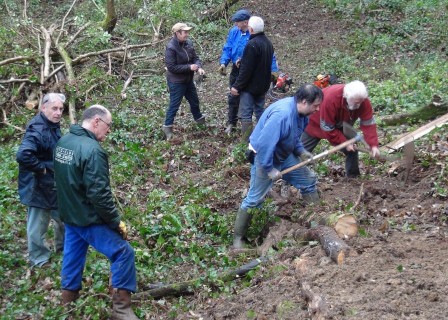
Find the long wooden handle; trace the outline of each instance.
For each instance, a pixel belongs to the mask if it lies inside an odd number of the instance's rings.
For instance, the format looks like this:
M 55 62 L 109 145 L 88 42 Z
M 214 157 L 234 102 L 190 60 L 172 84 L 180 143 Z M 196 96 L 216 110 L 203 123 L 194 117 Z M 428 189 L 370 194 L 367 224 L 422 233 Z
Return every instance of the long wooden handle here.
M 283 175 L 299 168 L 317 160 L 327 156 L 338 151 L 347 147 L 348 145 L 353 144 L 361 140 L 362 136 L 358 135 L 353 138 L 342 143 L 336 146 L 317 155 L 316 155 L 312 158 L 305 161 L 301 162 L 296 165 L 281 171 L 282 176 Z

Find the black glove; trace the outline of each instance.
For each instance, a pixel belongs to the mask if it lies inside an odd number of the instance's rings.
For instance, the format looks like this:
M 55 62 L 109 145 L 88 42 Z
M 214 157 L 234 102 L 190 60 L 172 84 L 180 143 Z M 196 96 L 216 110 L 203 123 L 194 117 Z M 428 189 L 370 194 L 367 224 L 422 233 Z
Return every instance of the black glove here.
M 276 181 L 282 178 L 282 174 L 278 169 L 274 168 L 268 173 L 268 176 L 271 180 Z
M 248 149 L 247 151 L 246 149 L 245 155 L 247 160 L 250 164 L 254 164 L 255 152 L 252 150 Z

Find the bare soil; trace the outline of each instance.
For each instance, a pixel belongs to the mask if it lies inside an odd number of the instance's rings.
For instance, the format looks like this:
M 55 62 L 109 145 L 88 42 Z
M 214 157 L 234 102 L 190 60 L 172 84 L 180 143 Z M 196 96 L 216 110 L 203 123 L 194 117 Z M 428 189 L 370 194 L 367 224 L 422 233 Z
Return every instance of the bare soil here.
M 332 214 L 346 211 L 350 205 L 356 205 L 355 211 L 362 232 L 357 237 L 345 240 L 351 249 L 343 264 L 338 265 L 329 259 L 319 244 L 290 246 L 271 255 L 271 259 L 251 281 L 252 286 L 216 299 L 205 299 L 199 294 L 188 298 L 192 309 L 179 318 L 186 319 L 433 319 L 448 319 L 448 269 L 447 258 L 448 254 L 447 229 L 448 208 L 445 199 L 434 195 L 434 180 L 440 173 L 440 167 L 424 167 L 420 156 L 429 150 L 429 146 L 416 149 L 416 157 L 406 183 L 402 166 L 395 161 L 384 166 L 390 170 L 377 170 L 380 164 L 362 165 L 363 178 L 345 179 L 343 165 L 326 160 L 330 173 L 319 181 L 322 203 L 311 208 L 304 208 L 300 202 L 300 196 L 293 190 L 289 190 L 289 198 L 281 198 L 279 184 L 270 196 L 277 205 L 277 214 L 282 222 L 271 227 L 271 231 L 290 236 L 298 226 L 309 226 L 309 222 L 327 218 Z M 295 85 L 313 80 L 314 75 L 309 73 L 309 68 L 325 58 L 319 55 L 320 48 L 334 47 L 343 50 L 346 45 L 347 26 L 312 1 L 248 1 L 246 7 L 265 19 L 267 32 L 274 45 L 281 69 L 294 77 Z M 206 184 L 214 187 L 212 163 L 219 157 L 213 144 L 235 146 L 237 138 L 226 138 L 223 134 L 226 105 L 227 79 L 212 71 L 218 66 L 214 61 L 205 67 L 210 70 L 201 99 L 204 105 L 215 105 L 207 111 L 211 119 L 221 119 L 222 123 L 211 125 L 211 130 L 200 137 L 178 129 L 182 139 L 204 139 L 211 142 L 200 151 L 210 157 L 211 170 L 197 174 Z M 248 185 L 249 177 L 248 167 L 236 167 L 226 173 L 226 185 L 215 186 L 225 197 L 213 205 L 221 212 L 233 215 Z M 441 142 L 431 149 L 442 162 L 446 161 L 445 142 Z M 188 170 L 189 164 L 185 163 L 183 168 Z M 195 172 L 194 164 L 189 170 Z

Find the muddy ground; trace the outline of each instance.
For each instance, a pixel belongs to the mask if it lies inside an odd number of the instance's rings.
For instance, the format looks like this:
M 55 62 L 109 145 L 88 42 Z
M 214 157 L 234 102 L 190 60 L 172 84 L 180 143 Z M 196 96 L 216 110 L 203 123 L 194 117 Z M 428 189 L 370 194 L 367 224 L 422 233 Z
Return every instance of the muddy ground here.
M 327 257 L 319 244 L 286 248 L 277 254 L 271 250 L 271 261 L 262 268 L 262 276 L 252 279 L 252 286 L 244 288 L 230 296 L 217 299 L 203 299 L 200 294 L 189 298 L 192 309 L 181 317 L 187 319 L 430 319 L 448 319 L 448 282 L 447 278 L 448 234 L 446 223 L 448 211 L 445 199 L 434 193 L 434 181 L 443 170 L 446 154 L 446 142 L 439 141 L 430 146 L 417 148 L 416 156 L 406 182 L 403 164 L 397 163 L 362 165 L 363 178 L 346 180 L 341 162 L 326 161 L 330 173 L 318 181 L 323 202 L 313 208 L 302 208 L 298 194 L 289 189 L 290 197 L 281 199 L 279 184 L 274 189 L 277 194 L 274 199 L 281 222 L 271 227 L 271 232 L 280 230 L 285 236 L 300 225 L 305 225 L 317 217 L 325 218 L 332 214 L 347 211 L 348 206 L 356 204 L 355 212 L 361 228 L 359 236 L 346 240 L 351 252 L 340 266 Z M 309 69 L 322 59 L 318 53 L 321 48 L 333 47 L 344 51 L 348 27 L 312 1 L 248 1 L 247 8 L 266 19 L 267 32 L 274 45 L 281 69 L 293 76 L 296 85 L 313 79 Z M 224 126 L 225 97 L 227 78 L 210 71 L 201 100 L 217 107 L 206 110 L 210 118 L 221 119 L 221 123 L 211 125 L 212 130 L 200 136 L 177 129 L 182 139 L 219 139 L 213 143 L 229 144 L 229 150 L 237 143 L 236 138 L 227 139 L 221 134 Z M 224 191 L 219 187 L 227 199 L 215 204 L 221 212 L 234 213 L 248 185 L 249 174 L 245 167 L 230 170 Z M 423 166 L 422 158 L 430 152 L 443 163 L 432 167 Z M 320 301 L 314 310 L 305 292 Z M 213 163 L 215 150 L 204 146 L 203 153 L 210 155 Z M 202 179 L 210 178 L 208 185 L 214 186 L 213 175 L 199 174 Z M 206 70 L 215 71 L 217 62 L 206 64 Z M 194 171 L 194 164 L 189 170 Z

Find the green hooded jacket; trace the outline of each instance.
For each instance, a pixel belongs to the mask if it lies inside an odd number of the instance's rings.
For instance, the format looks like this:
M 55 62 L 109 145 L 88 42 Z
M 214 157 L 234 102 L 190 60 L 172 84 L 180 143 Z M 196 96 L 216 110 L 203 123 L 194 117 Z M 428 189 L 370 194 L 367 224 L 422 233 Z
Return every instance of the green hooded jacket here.
M 57 192 L 59 213 L 63 222 L 75 226 L 87 226 L 97 224 L 106 224 L 116 230 L 120 221 L 120 215 L 114 203 L 110 186 L 108 156 L 97 140 L 94 134 L 90 131 L 78 125 L 71 125 L 69 133 L 65 135 L 58 141 L 54 154 L 54 169 Z

